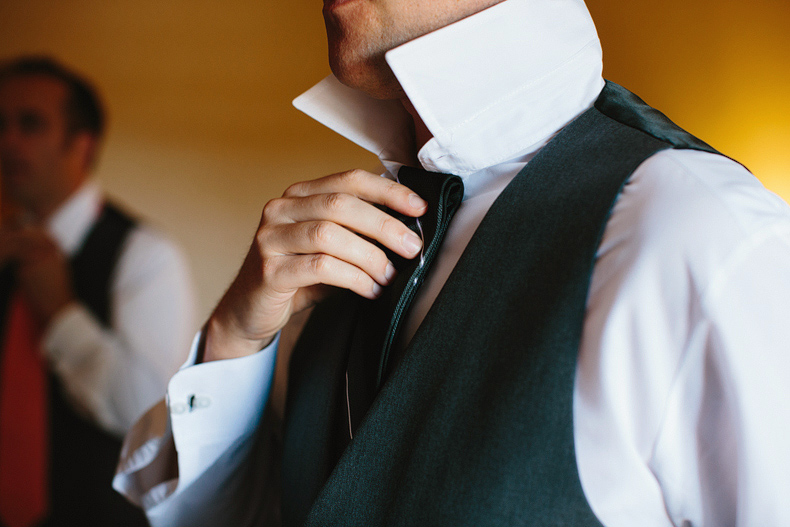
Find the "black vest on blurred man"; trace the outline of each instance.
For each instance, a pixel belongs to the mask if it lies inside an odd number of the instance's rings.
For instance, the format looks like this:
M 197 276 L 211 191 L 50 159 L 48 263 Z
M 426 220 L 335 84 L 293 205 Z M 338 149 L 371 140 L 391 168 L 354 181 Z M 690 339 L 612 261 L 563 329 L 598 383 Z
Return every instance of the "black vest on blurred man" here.
M 130 504 L 112 489 L 111 483 L 121 447 L 120 440 L 104 431 L 76 412 L 65 397 L 59 380 L 50 372 L 50 489 L 49 516 L 41 527 L 64 527 L 78 525 L 82 527 L 131 527 L 148 525 L 141 511 Z M 78 253 L 70 260 L 73 286 L 78 299 L 108 328 L 112 320 L 110 291 L 113 272 L 124 242 L 135 224 L 133 220 L 112 206 L 106 205 L 100 217 L 92 228 Z M 0 321 L 4 335 L 8 307 L 13 287 L 13 270 L 7 267 L 0 271 Z

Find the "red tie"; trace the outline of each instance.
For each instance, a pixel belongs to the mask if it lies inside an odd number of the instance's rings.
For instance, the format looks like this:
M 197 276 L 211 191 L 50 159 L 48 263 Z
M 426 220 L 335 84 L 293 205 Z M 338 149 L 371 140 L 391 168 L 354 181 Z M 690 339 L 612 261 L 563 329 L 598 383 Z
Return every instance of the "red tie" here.
M 46 515 L 48 503 L 48 404 L 46 365 L 39 352 L 39 338 L 36 325 L 28 306 L 21 295 L 17 293 L 9 306 L 8 321 L 0 369 L 0 519 L 9 527 L 29 527 L 41 521 Z

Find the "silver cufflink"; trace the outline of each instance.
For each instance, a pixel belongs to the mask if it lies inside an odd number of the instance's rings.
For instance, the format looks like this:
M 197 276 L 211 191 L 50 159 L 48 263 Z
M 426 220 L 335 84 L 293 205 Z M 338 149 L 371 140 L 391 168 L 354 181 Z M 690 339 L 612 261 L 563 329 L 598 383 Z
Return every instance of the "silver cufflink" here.
M 172 403 L 170 406 L 170 413 L 176 415 L 194 411 L 198 409 L 210 407 L 211 399 L 206 396 L 202 396 L 190 395 L 187 399 L 186 403 Z

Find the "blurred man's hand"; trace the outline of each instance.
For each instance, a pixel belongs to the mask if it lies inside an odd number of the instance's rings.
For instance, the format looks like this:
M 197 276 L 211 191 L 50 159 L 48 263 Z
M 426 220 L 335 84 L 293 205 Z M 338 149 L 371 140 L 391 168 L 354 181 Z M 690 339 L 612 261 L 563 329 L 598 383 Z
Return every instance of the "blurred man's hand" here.
M 14 262 L 17 266 L 17 284 L 29 303 L 31 308 L 45 328 L 59 311 L 68 305 L 74 298 L 68 261 L 55 243 L 43 229 L 35 227 L 25 227 L 21 229 L 0 231 L 0 262 Z

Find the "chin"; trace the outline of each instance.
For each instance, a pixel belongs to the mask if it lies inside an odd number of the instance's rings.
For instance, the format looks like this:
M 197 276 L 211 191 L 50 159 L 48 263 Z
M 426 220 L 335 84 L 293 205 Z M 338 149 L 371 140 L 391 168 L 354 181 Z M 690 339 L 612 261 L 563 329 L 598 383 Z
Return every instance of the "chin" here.
M 364 92 L 372 97 L 379 99 L 393 99 L 398 98 L 404 93 L 384 58 L 385 52 L 393 47 L 390 42 L 375 30 L 376 24 L 366 25 L 361 21 L 356 24 L 342 23 L 334 17 L 325 17 L 326 24 L 329 64 L 332 71 L 341 83 Z
M 382 54 L 378 57 L 364 59 L 352 58 L 335 53 L 330 50 L 330 68 L 339 81 L 345 85 L 364 92 L 375 99 L 398 99 L 403 97 L 403 90 L 385 60 Z

